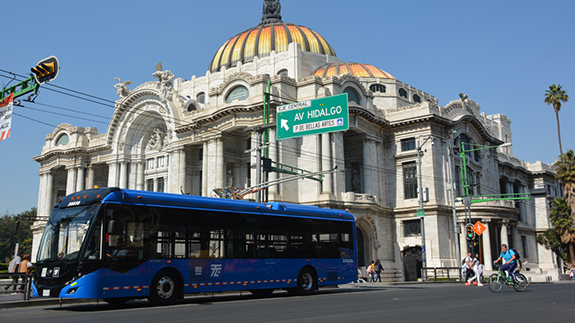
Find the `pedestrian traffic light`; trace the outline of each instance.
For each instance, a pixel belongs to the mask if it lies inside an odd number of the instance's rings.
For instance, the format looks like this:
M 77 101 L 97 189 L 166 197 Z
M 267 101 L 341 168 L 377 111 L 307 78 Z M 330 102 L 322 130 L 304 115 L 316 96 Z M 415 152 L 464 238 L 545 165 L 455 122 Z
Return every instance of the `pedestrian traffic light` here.
M 467 224 L 466 227 L 466 234 L 467 240 L 474 240 L 475 238 L 475 233 L 472 227 L 472 224 Z
M 38 84 L 43 84 L 47 82 L 51 81 L 56 78 L 59 70 L 59 64 L 57 59 L 54 55 L 40 61 L 35 67 L 31 68 L 31 70 L 34 74 L 34 76 Z

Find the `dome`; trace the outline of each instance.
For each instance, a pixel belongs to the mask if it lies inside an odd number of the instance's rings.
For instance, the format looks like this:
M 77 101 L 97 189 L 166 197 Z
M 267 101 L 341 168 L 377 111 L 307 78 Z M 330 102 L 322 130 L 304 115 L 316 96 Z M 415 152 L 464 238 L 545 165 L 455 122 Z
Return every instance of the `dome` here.
M 384 78 L 395 79 L 392 75 L 372 65 L 353 62 L 347 63 L 332 63 L 324 65 L 320 67 L 311 74 L 319 77 L 336 76 L 342 75 L 348 73 L 353 75 L 357 77 Z
M 251 61 L 255 57 L 262 57 L 270 55 L 271 51 L 282 52 L 287 51 L 289 43 L 296 42 L 300 44 L 302 51 L 328 55 L 336 56 L 335 52 L 331 46 L 327 43 L 323 37 L 311 29 L 303 26 L 282 22 L 279 13 L 279 8 L 270 9 L 270 4 L 279 5 L 279 1 L 264 1 L 264 14 L 262 18 L 262 23 L 255 27 L 238 34 L 227 41 L 218 49 L 210 65 L 209 72 L 217 72 L 223 67 L 229 67 L 236 66 L 239 61 L 243 63 Z

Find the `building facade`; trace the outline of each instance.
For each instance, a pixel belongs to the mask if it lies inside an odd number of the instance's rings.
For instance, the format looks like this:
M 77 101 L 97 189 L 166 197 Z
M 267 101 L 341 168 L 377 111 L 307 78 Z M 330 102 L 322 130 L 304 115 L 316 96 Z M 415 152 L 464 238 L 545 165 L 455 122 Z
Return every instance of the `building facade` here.
M 355 215 L 357 223 L 359 262 L 360 268 L 374 259 L 381 259 L 387 280 L 416 280 L 422 265 L 422 230 L 425 234 L 427 267 L 457 267 L 457 253 L 465 255 L 469 246 L 464 234 L 456 235 L 456 228 L 463 230 L 465 219 L 462 203 L 451 199 L 451 182 L 457 195 L 462 195 L 460 157 L 454 147 L 461 147 L 461 141 L 470 145 L 496 146 L 512 142 L 511 121 L 504 114 L 484 115 L 476 102 L 463 96 L 442 107 L 432 95 L 401 82 L 383 70 L 369 64 L 342 61 L 323 37 L 310 28 L 283 22 L 278 1 L 265 0 L 261 24 L 229 38 L 216 52 L 205 75 L 184 80 L 157 64 L 152 81 L 130 88 L 118 80 L 115 111 L 105 132 L 62 124 L 47 136 L 41 154 L 33 158 L 40 164 L 40 185 L 37 215 L 47 216 L 58 198 L 85 188 L 111 186 L 143 190 L 213 196 L 215 189 L 229 187 L 245 188 L 256 184 L 256 152 L 245 152 L 259 146 L 258 133 L 249 130 L 263 124 L 265 92 L 271 83 L 271 124 L 275 123 L 275 107 L 288 103 L 348 93 L 350 130 L 277 141 L 273 127 L 269 135 L 269 157 L 275 162 L 313 172 L 326 171 L 336 167 L 344 171 L 326 175 L 323 181 L 296 180 L 269 187 L 267 197 L 269 201 L 281 201 L 344 209 Z M 520 250 L 531 272 L 546 272 L 558 269 L 556 257 L 536 243 L 536 235 L 549 227 L 548 197 L 561 194 L 551 166 L 539 162 L 528 163 L 514 157 L 511 146 L 474 151 L 466 155 L 468 177 L 475 195 L 544 192 L 526 202 L 500 201 L 472 204 L 471 222 L 481 221 L 488 229 L 475 244 L 488 271 L 498 256 L 501 242 Z M 420 207 L 418 196 L 419 186 L 425 188 L 424 231 L 416 212 Z M 34 251 L 38 247 L 44 223 L 38 222 L 34 228 Z M 273 180 L 287 175 L 271 172 L 268 179 Z M 418 151 L 421 155 L 421 177 L 418 171 Z M 452 205 L 457 209 L 457 219 L 453 218 Z M 456 250 L 456 239 L 460 239 L 460 250 Z M 244 199 L 255 199 L 254 193 Z

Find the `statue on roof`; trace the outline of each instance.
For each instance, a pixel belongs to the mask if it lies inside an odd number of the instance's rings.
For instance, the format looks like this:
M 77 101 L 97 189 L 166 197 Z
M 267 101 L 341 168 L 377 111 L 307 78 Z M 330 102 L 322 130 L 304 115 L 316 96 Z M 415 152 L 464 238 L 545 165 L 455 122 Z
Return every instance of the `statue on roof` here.
M 160 61 L 155 68 L 156 72 L 152 74 L 154 78 L 158 81 L 158 85 L 160 89 L 162 102 L 166 102 L 167 93 L 172 90 L 172 82 L 175 76 L 172 72 L 168 70 L 164 71 Z
M 262 20 L 262 24 L 276 22 L 281 22 L 281 5 L 279 0 L 264 0 L 263 9 Z

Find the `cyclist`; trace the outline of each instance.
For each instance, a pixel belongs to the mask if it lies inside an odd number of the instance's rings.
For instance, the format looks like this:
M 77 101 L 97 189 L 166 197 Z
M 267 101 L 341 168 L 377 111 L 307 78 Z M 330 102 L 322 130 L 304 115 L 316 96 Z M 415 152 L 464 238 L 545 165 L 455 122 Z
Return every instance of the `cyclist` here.
M 501 247 L 501 252 L 499 258 L 494 261 L 496 264 L 499 260 L 503 259 L 504 263 L 501 267 L 500 269 L 505 272 L 506 271 L 508 275 L 507 277 L 508 281 L 515 280 L 514 277 L 514 272 L 517 266 L 517 262 L 515 253 L 510 249 L 509 250 L 506 244 L 502 244 Z

